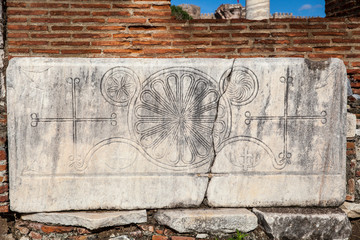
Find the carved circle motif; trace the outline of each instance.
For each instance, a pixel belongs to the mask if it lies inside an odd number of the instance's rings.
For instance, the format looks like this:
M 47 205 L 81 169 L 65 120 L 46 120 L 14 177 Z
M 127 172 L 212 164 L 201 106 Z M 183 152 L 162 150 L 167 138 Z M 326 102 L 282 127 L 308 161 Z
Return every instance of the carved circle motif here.
M 151 157 L 156 165 L 170 169 L 177 170 L 199 167 L 209 162 L 212 158 L 214 154 L 214 123 L 217 118 L 218 106 L 220 94 L 216 82 L 204 73 L 191 68 L 183 67 L 185 68 L 170 68 L 159 71 L 148 78 L 144 83 L 139 96 L 135 101 L 133 119 L 134 124 L 133 127 L 135 135 L 139 143 Z M 217 132 L 226 132 L 227 124 L 224 120 L 220 125 L 224 127 Z M 225 108 L 221 106 L 221 115 L 227 116 L 224 112 Z
M 101 81 L 101 92 L 103 96 L 110 104 L 118 106 L 127 106 L 133 97 L 137 89 L 137 86 L 139 81 L 135 73 L 131 70 L 127 68 L 123 67 L 116 67 L 107 71 L 104 75 Z
M 249 69 L 242 67 L 235 67 L 226 71 L 223 75 L 220 82 L 222 91 L 227 95 L 231 103 L 234 105 L 240 106 L 248 104 L 255 98 L 258 92 L 259 84 L 256 75 Z

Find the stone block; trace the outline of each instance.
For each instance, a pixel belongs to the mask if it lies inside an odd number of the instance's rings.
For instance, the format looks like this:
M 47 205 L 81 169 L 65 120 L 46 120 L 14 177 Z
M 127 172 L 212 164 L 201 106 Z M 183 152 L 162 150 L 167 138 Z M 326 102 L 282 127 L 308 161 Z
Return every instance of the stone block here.
M 346 215 L 346 214 L 339 209 L 317 208 L 319 209 L 299 208 L 262 208 L 260 209 L 253 209 L 253 212 L 258 216 L 260 225 L 269 236 L 273 239 L 317 239 L 339 239 L 344 240 L 349 238 L 351 234 L 351 224 Z
M 21 216 L 22 220 L 26 220 L 52 224 L 70 226 L 79 226 L 87 228 L 91 230 L 107 227 L 111 227 L 115 226 L 126 225 L 133 223 L 143 223 L 147 221 L 147 215 L 146 210 L 135 210 L 133 211 L 120 211 L 98 212 L 65 212 L 43 213 L 29 214 Z
M 222 209 L 190 209 L 168 210 L 159 210 L 154 216 L 158 223 L 165 225 L 181 233 L 195 232 L 200 233 L 233 233 L 237 229 L 242 232 L 248 232 L 254 230 L 258 226 L 257 222 L 257 218 L 253 213 L 246 209 L 237 208 L 229 209 L 224 208 Z
M 349 137 L 355 137 L 356 133 L 356 127 L 357 123 L 356 119 L 356 115 L 351 113 L 347 113 L 347 131 L 346 136 Z
M 342 61 L 333 58 L 323 62 L 313 62 L 302 59 L 149 59 L 15 58 L 10 61 L 7 71 L 10 201 L 12 210 L 20 212 L 102 209 L 170 208 L 199 206 L 206 196 L 211 206 L 226 207 L 282 205 L 340 205 L 345 197 L 346 83 L 346 70 Z
M 360 204 L 356 203 L 348 202 L 344 202 L 344 203 L 340 208 L 346 213 L 349 218 L 360 218 Z

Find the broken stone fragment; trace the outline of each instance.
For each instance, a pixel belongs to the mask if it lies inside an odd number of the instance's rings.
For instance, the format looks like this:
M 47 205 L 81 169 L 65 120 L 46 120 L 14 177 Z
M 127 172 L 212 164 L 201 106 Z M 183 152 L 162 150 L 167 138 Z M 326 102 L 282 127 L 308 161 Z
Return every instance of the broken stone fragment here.
M 229 209 L 226 208 L 222 209 L 190 209 L 168 210 L 159 210 L 154 216 L 158 223 L 165 225 L 181 233 L 193 232 L 204 233 L 232 233 L 238 230 L 241 232 L 248 232 L 254 230 L 258 226 L 257 222 L 257 218 L 253 213 L 246 209 L 239 208 Z
M 252 210 L 258 217 L 260 226 L 272 239 L 326 239 L 347 239 L 351 233 L 351 225 L 345 213 L 338 208 L 325 208 L 321 209 L 303 208 L 260 208 Z
M 21 218 L 24 220 L 34 221 L 38 222 L 54 224 L 70 226 L 79 226 L 87 228 L 91 230 L 106 227 L 125 225 L 133 223 L 143 223 L 147 221 L 147 215 L 146 210 L 138 210 L 134 211 L 120 211 L 98 212 L 68 212 L 40 213 L 24 215 Z

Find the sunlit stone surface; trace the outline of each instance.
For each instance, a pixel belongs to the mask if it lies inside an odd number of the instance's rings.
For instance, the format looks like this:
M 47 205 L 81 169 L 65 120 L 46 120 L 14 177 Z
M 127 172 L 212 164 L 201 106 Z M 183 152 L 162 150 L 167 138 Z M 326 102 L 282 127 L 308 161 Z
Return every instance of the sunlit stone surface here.
M 345 192 L 345 129 L 346 113 L 345 88 L 346 72 L 343 63 L 335 59 L 317 63 L 302 59 L 144 59 L 20 58 L 11 60 L 7 73 L 10 186 L 11 210 L 24 212 L 100 209 L 170 208 L 199 206 L 206 196 L 210 206 L 225 207 L 282 205 L 338 205 L 343 201 Z

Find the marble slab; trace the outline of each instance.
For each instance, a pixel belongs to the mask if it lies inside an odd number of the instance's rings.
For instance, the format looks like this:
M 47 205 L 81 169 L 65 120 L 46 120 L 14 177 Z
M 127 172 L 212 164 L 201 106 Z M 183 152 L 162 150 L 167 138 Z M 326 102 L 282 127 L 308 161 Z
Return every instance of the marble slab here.
M 101 209 L 133 209 L 189 207 L 199 206 L 206 196 L 210 206 L 227 207 L 281 205 L 336 205 L 343 201 L 345 194 L 345 171 L 346 71 L 342 61 L 335 59 L 317 63 L 302 59 L 142 59 L 15 58 L 10 61 L 7 71 L 10 190 L 10 206 L 13 211 L 26 212 Z

